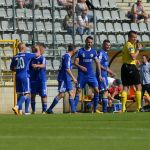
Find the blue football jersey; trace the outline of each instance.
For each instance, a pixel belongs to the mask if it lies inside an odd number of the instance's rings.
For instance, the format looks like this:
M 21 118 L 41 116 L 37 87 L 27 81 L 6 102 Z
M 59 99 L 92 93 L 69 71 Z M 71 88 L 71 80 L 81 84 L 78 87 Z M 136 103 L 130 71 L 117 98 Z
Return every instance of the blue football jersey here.
M 37 54 L 33 53 L 21 52 L 17 54 L 12 58 L 11 66 L 10 64 L 10 69 L 16 69 L 16 78 L 25 78 L 30 77 L 29 68 L 29 64 L 31 59 L 37 56 L 35 55 Z
M 45 57 L 42 55 L 41 56 L 34 58 L 31 59 L 30 66 L 30 80 L 33 81 L 46 81 L 47 80 L 46 75 L 46 61 Z M 33 69 L 32 64 L 44 64 L 45 66 L 44 68 L 34 68 Z
M 97 56 L 101 65 L 105 68 L 108 68 L 109 60 L 108 53 L 106 52 L 102 49 L 103 50 L 99 50 L 97 53 Z M 101 75 L 103 76 L 107 76 L 108 72 L 107 74 L 107 71 L 103 70 L 102 68 L 101 71 Z
M 72 64 L 71 55 L 70 57 L 69 53 L 67 53 L 63 55 L 61 61 L 61 63 L 59 68 L 58 79 L 57 77 L 58 81 L 66 80 L 67 81 L 71 81 L 71 77 L 70 76 L 66 71 L 66 69 L 68 69 L 72 70 Z
M 79 50 L 76 56 L 78 59 L 79 57 L 79 65 L 83 66 L 88 69 L 86 70 L 88 71 L 84 72 L 79 68 L 78 69 L 78 74 L 81 75 L 83 74 L 88 75 L 95 75 L 94 71 L 93 62 L 93 61 L 97 59 L 97 54 L 95 49 L 86 50 L 83 48 L 79 49 Z

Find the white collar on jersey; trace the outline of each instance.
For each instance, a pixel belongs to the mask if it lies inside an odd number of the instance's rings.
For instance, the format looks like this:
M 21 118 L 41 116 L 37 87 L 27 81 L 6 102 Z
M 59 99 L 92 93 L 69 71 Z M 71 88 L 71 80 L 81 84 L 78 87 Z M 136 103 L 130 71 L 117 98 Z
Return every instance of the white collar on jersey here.
M 86 49 L 84 48 L 85 51 L 90 51 L 91 49 L 92 48 Z

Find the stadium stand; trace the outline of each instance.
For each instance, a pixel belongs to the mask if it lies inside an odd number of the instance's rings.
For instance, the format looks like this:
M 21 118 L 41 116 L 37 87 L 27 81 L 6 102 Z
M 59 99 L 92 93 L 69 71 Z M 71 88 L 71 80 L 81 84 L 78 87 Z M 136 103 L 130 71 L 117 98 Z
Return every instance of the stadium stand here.
M 30 47 L 33 41 L 33 31 L 34 33 L 35 42 L 39 41 L 45 43 L 49 52 L 49 54 L 53 54 L 52 56 L 59 58 L 65 51 L 68 43 L 74 43 L 78 46 L 82 46 L 87 35 L 81 36 L 77 34 L 73 37 L 67 33 L 67 31 L 63 29 L 62 25 L 64 17 L 67 13 L 67 9 L 63 6 L 58 4 L 57 0 L 54 1 L 50 0 L 35 0 L 35 3 L 39 6 L 35 10 L 35 18 L 33 16 L 32 12 L 32 8 L 27 8 L 19 9 L 16 4 L 13 12 L 13 4 L 11 0 L 0 0 L 0 20 L 1 18 L 0 27 L 0 39 L 17 39 L 26 43 Z M 138 23 L 131 23 L 129 19 L 126 16 L 126 14 L 133 1 L 129 0 L 90 0 L 96 7 L 95 13 L 96 19 L 96 30 L 95 28 L 96 43 L 95 43 L 97 47 L 101 47 L 103 40 L 107 38 L 113 43 L 111 44 L 120 47 L 126 41 L 127 37 L 127 32 L 132 29 L 136 30 L 138 33 L 138 38 L 143 41 L 150 41 L 150 22 L 146 23 L 142 22 Z M 142 0 L 148 14 L 150 14 L 150 4 L 146 0 Z M 92 10 L 88 13 L 93 16 L 94 14 Z M 54 55 L 53 50 L 51 49 L 56 49 L 56 53 Z M 54 9 L 52 9 L 52 1 L 54 4 Z M 35 24 L 33 29 L 33 20 L 35 20 Z M 57 69 L 57 67 L 54 67 L 53 70 Z M 54 19 L 52 17 L 54 11 Z M 52 67 L 49 67 L 50 72 Z M 12 16 L 14 12 L 14 17 Z M 94 34 L 94 32 L 91 33 Z

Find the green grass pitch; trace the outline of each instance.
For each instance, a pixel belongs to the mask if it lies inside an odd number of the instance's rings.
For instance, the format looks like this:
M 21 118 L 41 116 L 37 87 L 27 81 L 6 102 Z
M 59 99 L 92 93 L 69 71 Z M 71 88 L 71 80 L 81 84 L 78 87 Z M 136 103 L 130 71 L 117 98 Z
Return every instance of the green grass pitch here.
M 115 114 L 109 113 L 111 114 L 65 114 L 43 115 L 17 116 L 13 115 L 0 115 L 0 150 L 150 150 L 150 113 L 121 113 Z

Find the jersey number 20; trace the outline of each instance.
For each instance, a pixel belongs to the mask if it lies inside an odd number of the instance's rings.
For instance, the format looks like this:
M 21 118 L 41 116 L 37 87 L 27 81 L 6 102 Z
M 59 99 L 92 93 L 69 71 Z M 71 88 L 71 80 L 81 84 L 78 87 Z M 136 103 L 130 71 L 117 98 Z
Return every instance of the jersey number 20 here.
M 24 64 L 24 59 L 21 57 L 17 58 L 16 57 L 17 62 L 17 66 L 16 69 L 23 69 L 25 65 Z

